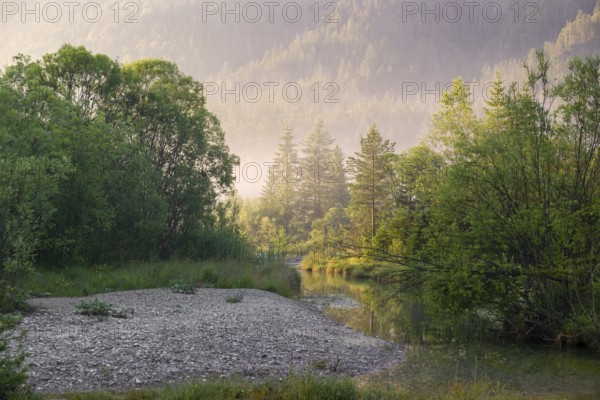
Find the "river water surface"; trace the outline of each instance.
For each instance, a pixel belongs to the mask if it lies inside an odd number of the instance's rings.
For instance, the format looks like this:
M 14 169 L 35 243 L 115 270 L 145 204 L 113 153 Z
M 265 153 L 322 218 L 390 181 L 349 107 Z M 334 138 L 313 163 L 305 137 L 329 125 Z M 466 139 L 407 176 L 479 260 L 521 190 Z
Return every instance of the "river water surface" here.
M 442 388 L 453 382 L 472 382 L 487 380 L 502 389 L 519 392 L 524 395 L 546 398 L 557 398 L 600 399 L 600 356 L 584 348 L 558 349 L 549 345 L 517 345 L 509 343 L 491 342 L 475 338 L 457 341 L 450 338 L 441 330 L 436 330 L 433 322 L 422 324 L 429 319 L 422 304 L 408 296 L 393 299 L 381 294 L 374 293 L 369 282 L 310 272 L 302 272 L 303 301 L 311 302 L 322 308 L 327 316 L 354 329 L 406 344 L 405 361 L 397 368 L 370 376 L 367 380 L 374 383 L 388 383 L 404 388 L 413 393 L 424 393 L 437 387 Z

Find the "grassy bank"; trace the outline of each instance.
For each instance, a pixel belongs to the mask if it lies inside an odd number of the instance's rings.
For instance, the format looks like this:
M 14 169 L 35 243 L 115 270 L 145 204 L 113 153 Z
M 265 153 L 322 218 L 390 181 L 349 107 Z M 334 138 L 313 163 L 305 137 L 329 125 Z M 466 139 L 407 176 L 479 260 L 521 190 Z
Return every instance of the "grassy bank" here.
M 303 260 L 301 264 L 301 268 L 306 271 L 318 272 L 346 277 L 350 277 L 358 279 L 362 279 L 371 277 L 372 273 L 379 264 L 376 264 L 372 261 L 361 258 L 351 257 L 353 258 L 335 258 L 327 260 L 323 260 L 313 255 L 308 255 Z
M 233 378 L 224 380 L 212 380 L 205 382 L 197 382 L 155 389 L 138 390 L 122 393 L 99 392 L 65 395 L 59 398 L 70 400 L 172 400 L 215 399 L 272 400 L 287 399 L 303 400 L 316 399 L 332 400 L 401 399 L 427 399 L 431 398 L 452 400 L 475 399 L 489 400 L 504 399 L 522 399 L 519 395 L 508 393 L 497 384 L 489 382 L 482 382 L 470 385 L 452 384 L 445 391 L 436 393 L 428 392 L 424 389 L 423 393 L 409 393 L 391 386 L 360 385 L 350 378 L 316 378 L 310 375 L 304 376 L 291 376 L 281 381 L 269 380 L 258 383 L 250 382 Z M 58 396 L 47 396 L 46 398 L 55 400 Z
M 58 269 L 39 268 L 31 277 L 16 284 L 34 296 L 75 297 L 107 292 L 167 287 L 171 287 L 176 284 L 192 285 L 198 287 L 231 288 L 253 288 L 274 292 L 287 297 L 293 297 L 299 293 L 300 279 L 297 272 L 282 263 L 271 263 L 261 266 L 249 262 L 243 263 L 230 261 L 224 262 L 209 261 L 205 262 L 179 261 L 162 261 L 164 262 L 136 263 L 120 266 L 99 265 L 92 267 L 70 267 Z

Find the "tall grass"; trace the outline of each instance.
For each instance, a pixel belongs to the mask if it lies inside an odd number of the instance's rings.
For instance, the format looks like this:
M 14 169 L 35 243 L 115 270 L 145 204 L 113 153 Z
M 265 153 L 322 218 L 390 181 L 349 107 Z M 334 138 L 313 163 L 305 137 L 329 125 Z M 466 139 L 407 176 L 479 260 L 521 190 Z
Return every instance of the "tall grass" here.
M 281 262 L 258 265 L 250 262 L 216 261 L 197 262 L 189 261 L 165 261 L 159 262 L 134 263 L 121 266 L 98 265 L 91 267 L 69 267 L 58 269 L 40 268 L 29 279 L 18 282 L 19 286 L 35 296 L 71 297 L 89 295 L 106 292 L 168 287 L 183 283 L 203 287 L 228 288 L 254 288 L 274 292 L 287 297 L 293 297 L 299 293 L 300 279 L 297 272 Z
M 256 383 L 240 379 L 211 380 L 206 382 L 194 382 L 157 389 L 149 389 L 118 393 L 99 392 L 64 395 L 58 398 L 70 400 L 198 400 L 220 399 L 231 400 L 237 399 L 244 400 L 310 400 L 314 399 L 333 400 L 386 400 L 419 399 L 462 400 L 472 399 L 491 400 L 508 400 L 525 398 L 514 393 L 508 392 L 495 382 L 481 382 L 473 384 L 449 384 L 445 390 L 436 392 L 424 390 L 419 393 L 402 391 L 402 389 L 388 385 L 365 385 L 348 378 L 316 377 L 308 374 L 304 376 L 293 375 L 281 380 L 268 380 Z M 47 398 L 57 399 L 56 395 Z
M 139 390 L 121 394 L 99 393 L 77 394 L 64 397 L 70 400 L 109 400 L 116 399 L 139 400 L 162 399 L 166 400 L 177 399 L 185 400 L 200 399 L 246 399 L 250 400 L 269 399 L 295 399 L 299 400 L 308 399 L 344 400 L 361 399 L 361 392 L 353 381 L 349 379 L 331 378 L 316 378 L 310 375 L 304 376 L 291 376 L 281 381 L 267 380 L 260 383 L 255 383 L 239 379 L 213 380 L 206 382 L 195 382 L 152 390 Z M 380 397 L 390 399 L 395 397 Z

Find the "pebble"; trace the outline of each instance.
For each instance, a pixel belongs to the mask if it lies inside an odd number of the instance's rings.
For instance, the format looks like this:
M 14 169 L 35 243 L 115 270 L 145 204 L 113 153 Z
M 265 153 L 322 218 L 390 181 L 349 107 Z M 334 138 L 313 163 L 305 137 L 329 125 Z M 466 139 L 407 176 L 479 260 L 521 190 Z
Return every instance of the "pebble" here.
M 332 375 L 356 376 L 392 367 L 403 360 L 402 346 L 352 330 L 327 318 L 317 306 L 285 298 L 276 294 L 252 289 L 198 289 L 195 295 L 177 294 L 167 289 L 149 289 L 136 291 L 106 293 L 82 298 L 38 298 L 29 300 L 35 311 L 27 315 L 16 329 L 30 332 L 21 343 L 28 351 L 29 381 L 36 392 L 58 394 L 72 391 L 125 390 L 147 385 L 173 384 L 188 379 L 201 380 L 212 377 L 237 375 L 260 379 L 267 377 L 281 378 L 292 372 Z M 108 318 L 102 321 L 75 313 L 75 306 L 83 301 L 96 299 L 112 304 L 116 309 L 135 309 L 134 315 L 126 319 Z M 231 304 L 225 300 L 233 294 L 243 296 L 241 303 Z M 15 351 L 19 344 L 17 339 L 10 342 L 10 351 Z M 179 304 L 183 312 L 176 313 L 172 311 Z

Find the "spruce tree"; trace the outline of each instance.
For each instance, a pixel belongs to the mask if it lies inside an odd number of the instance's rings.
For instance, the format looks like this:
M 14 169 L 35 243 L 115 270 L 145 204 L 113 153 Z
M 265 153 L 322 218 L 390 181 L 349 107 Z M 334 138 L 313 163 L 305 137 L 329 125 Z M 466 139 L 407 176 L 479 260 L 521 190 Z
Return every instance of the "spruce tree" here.
M 333 151 L 331 147 L 333 140 L 328 132 L 324 130 L 323 124 L 323 120 L 318 120 L 314 128 L 304 141 L 303 152 L 303 156 L 301 160 L 302 176 L 302 180 L 299 189 L 299 194 L 305 227 L 309 228 L 311 223 L 316 219 L 321 218 L 326 212 L 327 197 L 330 186 L 328 174 L 328 164 L 330 164 L 332 159 Z
M 374 124 L 370 129 L 366 137 L 361 137 L 361 150 L 348 159 L 348 167 L 355 180 L 350 185 L 350 191 L 351 199 L 350 206 L 355 213 L 355 224 L 362 225 L 358 227 L 361 232 L 372 240 L 376 233 L 377 228 L 384 215 L 384 210 L 392 210 L 393 200 L 392 188 L 389 183 L 393 175 L 393 162 L 395 158 L 394 150 L 395 144 L 388 140 L 384 140 Z
M 329 169 L 330 175 L 326 183 L 329 183 L 329 194 L 326 208 L 329 209 L 336 207 L 346 208 L 350 200 L 350 195 L 348 189 L 347 177 L 346 174 L 347 170 L 345 160 L 345 156 L 339 146 L 336 146 L 333 151 Z
M 286 233 L 290 233 L 290 226 L 296 206 L 296 194 L 297 190 L 296 186 L 300 180 L 299 176 L 300 168 L 294 137 L 290 128 L 286 127 L 280 141 L 276 155 L 274 168 L 277 171 L 274 178 L 277 183 L 277 189 L 275 194 L 275 198 L 277 205 L 278 224 L 284 228 Z

